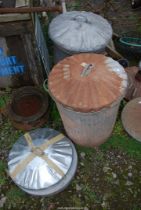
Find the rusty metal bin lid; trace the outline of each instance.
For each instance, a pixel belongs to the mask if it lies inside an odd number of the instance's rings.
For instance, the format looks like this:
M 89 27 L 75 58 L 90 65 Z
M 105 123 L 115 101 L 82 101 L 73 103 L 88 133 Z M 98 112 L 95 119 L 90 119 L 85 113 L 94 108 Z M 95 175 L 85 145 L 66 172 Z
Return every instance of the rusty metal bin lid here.
M 74 146 L 70 140 L 62 134 L 59 133 L 59 132 L 49 128 L 40 128 L 25 134 L 25 135 L 21 136 L 18 140 L 13 146 L 9 154 L 8 160 L 8 164 L 9 174 L 15 183 L 22 189 L 31 194 L 36 195 L 46 195 L 50 193 L 48 192 L 55 193 L 62 190 L 60 189 L 69 183 L 73 177 L 76 170 L 77 164 L 77 155 Z M 71 173 L 69 174 L 70 169 L 71 169 Z M 73 168 L 73 173 L 72 170 L 72 166 Z M 53 186 L 53 190 L 51 189 Z
M 49 90 L 52 96 L 55 100 L 63 105 L 72 109 L 76 111 L 85 112 L 98 111 L 106 107 L 110 106 L 119 99 L 120 99 L 124 96 L 127 85 L 127 75 L 122 66 L 117 62 L 111 58 L 103 55 L 98 54 L 94 54 L 84 53 L 85 54 L 80 54 L 65 58 L 65 59 L 56 65 L 55 65 L 50 74 L 48 84 Z
M 104 49 L 110 40 L 112 36 L 112 28 L 108 21 L 101 16 L 93 13 L 92 12 L 78 11 L 71 11 L 59 15 L 55 18 L 52 21 L 49 26 L 49 35 L 50 37 L 56 45 L 62 49 L 67 50 L 73 52 L 97 52 L 101 49 Z
M 137 140 L 141 142 L 141 97 L 134 99 L 127 103 L 127 104 L 124 108 L 122 112 L 122 116 L 121 117 L 124 129 L 125 129 L 128 134 Z

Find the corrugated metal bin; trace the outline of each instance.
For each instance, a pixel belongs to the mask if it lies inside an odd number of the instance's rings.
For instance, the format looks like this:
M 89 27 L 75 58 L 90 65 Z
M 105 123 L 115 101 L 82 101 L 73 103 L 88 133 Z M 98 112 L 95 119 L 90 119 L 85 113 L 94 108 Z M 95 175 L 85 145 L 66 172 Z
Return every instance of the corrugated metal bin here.
M 91 52 L 95 52 L 100 53 L 104 51 L 106 46 L 109 42 L 112 36 L 112 30 L 111 26 L 106 19 L 105 19 L 99 15 L 95 14 L 91 12 L 79 11 L 70 11 L 72 12 L 67 12 L 57 16 L 57 17 L 53 19 L 49 26 L 49 35 L 52 40 L 54 43 L 54 59 L 55 63 L 68 56 L 71 55 L 78 53 Z
M 37 129 L 26 134 L 20 137 L 11 150 L 9 154 L 8 160 L 8 164 L 9 174 L 14 182 L 23 190 L 28 193 L 34 195 L 47 196 L 55 194 L 65 189 L 73 178 L 76 171 L 77 165 L 77 154 L 74 146 L 71 141 L 62 134 L 52 129 L 48 128 L 40 128 L 42 129 Z
M 95 54 L 90 54 L 86 53 L 72 56 L 67 58 L 55 65 L 49 76 L 49 81 L 48 85 L 50 93 L 56 102 L 59 111 L 66 131 L 69 137 L 75 142 L 82 145 L 91 146 L 97 146 L 104 142 L 111 134 L 115 123 L 117 114 L 121 99 L 124 97 L 127 86 L 127 75 L 124 70 L 122 66 L 111 58 L 103 55 Z

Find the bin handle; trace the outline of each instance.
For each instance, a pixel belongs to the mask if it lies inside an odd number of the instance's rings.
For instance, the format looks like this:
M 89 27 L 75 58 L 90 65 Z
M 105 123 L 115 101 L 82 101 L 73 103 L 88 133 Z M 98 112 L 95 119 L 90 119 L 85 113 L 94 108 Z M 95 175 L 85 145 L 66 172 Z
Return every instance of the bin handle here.
M 49 91 L 47 87 L 48 79 L 45 79 L 43 83 L 43 87 L 46 92 L 49 93 Z
M 72 19 L 81 23 L 90 23 L 87 18 L 86 16 L 82 15 L 77 15 L 72 18 Z
M 82 64 L 83 68 L 84 67 L 82 72 L 81 73 L 81 77 L 85 77 L 89 75 L 94 69 L 95 64 L 94 66 L 94 64 Z

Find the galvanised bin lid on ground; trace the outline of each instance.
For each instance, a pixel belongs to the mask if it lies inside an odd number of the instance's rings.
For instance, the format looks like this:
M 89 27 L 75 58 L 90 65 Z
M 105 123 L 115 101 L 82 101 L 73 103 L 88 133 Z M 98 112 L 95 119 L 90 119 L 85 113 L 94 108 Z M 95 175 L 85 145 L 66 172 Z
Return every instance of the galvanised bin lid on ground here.
M 127 75 L 122 66 L 117 62 L 111 58 L 98 54 L 86 53 L 82 53 L 84 54 L 79 54 L 68 57 L 61 61 L 56 65 L 54 67 L 51 72 L 49 76 L 48 84 L 49 90 L 53 98 L 58 102 L 65 106 L 77 111 L 88 113 L 88 112 L 97 111 L 101 110 L 102 108 L 109 107 L 115 102 L 122 98 L 124 96 L 127 85 Z
M 122 112 L 122 121 L 124 128 L 128 134 L 137 140 L 141 142 L 141 97 L 134 99 L 127 103 L 127 104 L 124 108 Z
M 11 150 L 9 154 L 8 160 L 8 164 L 9 174 L 13 180 L 20 188 L 29 193 L 35 195 L 49 195 L 54 194 L 62 190 L 69 184 L 75 173 L 77 165 L 77 156 L 76 151 L 72 143 L 68 138 L 56 131 L 52 129 L 46 128 L 40 128 L 42 129 L 37 129 L 26 134 L 20 137 Z
M 58 15 L 57 17 L 53 19 L 49 26 L 49 35 L 52 40 L 56 45 L 62 49 L 67 50 L 73 52 L 97 52 L 103 50 L 105 47 L 109 42 L 112 36 L 112 28 L 108 21 L 99 15 L 95 14 L 91 12 L 79 11 L 70 11 L 72 12 L 67 12 L 63 14 Z

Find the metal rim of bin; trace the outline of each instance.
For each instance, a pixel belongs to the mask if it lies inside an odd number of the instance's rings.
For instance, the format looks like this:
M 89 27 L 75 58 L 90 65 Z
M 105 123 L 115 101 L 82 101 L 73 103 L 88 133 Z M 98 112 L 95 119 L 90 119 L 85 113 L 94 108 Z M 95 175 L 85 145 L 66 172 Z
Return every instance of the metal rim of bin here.
M 99 50 L 93 51 L 95 50 L 87 51 L 82 50 L 84 51 L 79 50 L 81 51 L 70 51 L 60 46 L 54 41 L 55 47 L 56 47 L 60 50 L 67 54 L 69 56 L 74 55 L 72 54 L 86 53 L 100 53 L 104 52 L 105 48 L 106 47 L 104 47 Z
M 96 113 L 100 113 L 102 111 L 106 110 L 108 108 L 116 106 L 124 97 L 125 95 L 125 93 L 120 96 L 117 100 L 107 107 L 105 107 L 97 111 L 86 112 L 82 112 L 76 111 L 70 107 L 68 106 L 66 106 L 57 101 L 53 95 L 51 93 L 49 89 L 48 88 L 48 92 L 51 97 L 55 102 L 56 103 L 57 103 L 61 106 L 66 110 L 71 112 L 74 111 L 76 113 L 84 115 L 91 115 Z

